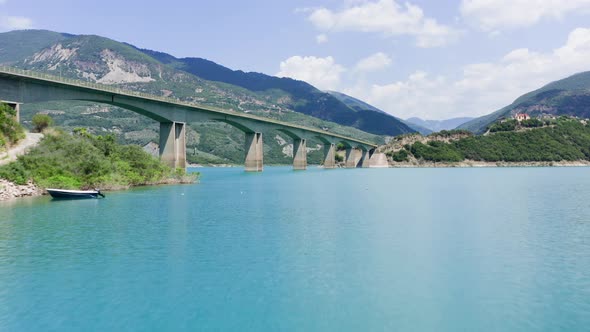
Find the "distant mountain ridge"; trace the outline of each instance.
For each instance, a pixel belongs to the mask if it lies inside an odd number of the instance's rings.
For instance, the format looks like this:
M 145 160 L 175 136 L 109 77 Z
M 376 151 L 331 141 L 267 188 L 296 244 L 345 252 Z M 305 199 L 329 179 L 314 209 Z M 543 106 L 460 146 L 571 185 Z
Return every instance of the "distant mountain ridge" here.
M 332 95 L 350 107 L 356 110 L 361 112 L 366 111 L 371 111 L 385 114 L 389 114 L 388 113 L 373 106 L 365 102 L 353 97 L 340 92 L 332 91 L 327 91 Z M 394 117 L 403 124 L 410 129 L 411 132 L 417 132 L 423 135 L 427 135 L 433 132 L 431 130 L 426 128 L 409 122 L 399 118 Z
M 295 111 L 344 125 L 354 127 L 374 134 L 394 136 L 414 131 L 402 123 L 396 118 L 384 112 L 371 107 L 362 112 L 357 109 L 353 108 L 330 93 L 322 92 L 306 82 L 287 78 L 281 78 L 253 72 L 244 72 L 240 70 L 232 70 L 209 60 L 198 58 L 186 58 L 178 59 L 164 53 L 142 50 L 144 52 L 170 64 L 179 69 L 210 81 L 216 81 L 234 85 L 256 92 L 260 92 L 277 89 L 288 92 L 294 100 L 290 105 Z M 350 112 L 351 109 L 357 112 Z
M 444 130 L 450 130 L 454 129 L 463 124 L 473 119 L 474 118 L 468 117 L 462 117 L 454 118 L 443 120 L 424 120 L 420 118 L 416 117 L 412 117 L 405 120 L 406 122 L 411 123 L 415 125 L 427 128 L 434 132 L 438 132 Z
M 491 124 L 503 118 L 508 118 L 518 113 L 526 113 L 532 116 L 538 116 L 544 114 L 558 116 L 563 115 L 580 117 L 581 118 L 590 118 L 590 71 L 576 74 L 566 78 L 552 82 L 538 89 L 523 95 L 518 98 L 511 104 L 492 113 L 472 120 L 460 126 L 459 129 L 465 129 L 479 134 L 485 132 L 487 127 Z

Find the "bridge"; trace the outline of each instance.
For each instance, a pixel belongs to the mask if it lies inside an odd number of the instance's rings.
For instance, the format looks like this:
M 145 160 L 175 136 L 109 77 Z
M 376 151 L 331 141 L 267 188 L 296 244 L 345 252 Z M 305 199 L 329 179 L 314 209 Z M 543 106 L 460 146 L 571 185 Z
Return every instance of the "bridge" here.
M 186 124 L 191 122 L 216 121 L 226 123 L 245 133 L 245 171 L 258 172 L 263 170 L 263 142 L 262 133 L 277 130 L 285 134 L 293 140 L 293 169 L 304 171 L 307 167 L 307 141 L 313 137 L 324 144 L 324 168 L 335 168 L 336 145 L 340 143 L 346 147 L 345 168 L 369 167 L 371 157 L 377 145 L 367 142 L 325 131 L 243 113 L 185 102 L 174 99 L 121 89 L 111 86 L 71 79 L 8 67 L 0 66 L 0 99 L 12 105 L 17 109 L 17 119 L 20 104 L 61 100 L 82 101 L 107 104 L 123 108 L 148 117 L 160 123 L 160 159 L 172 168 L 186 168 Z

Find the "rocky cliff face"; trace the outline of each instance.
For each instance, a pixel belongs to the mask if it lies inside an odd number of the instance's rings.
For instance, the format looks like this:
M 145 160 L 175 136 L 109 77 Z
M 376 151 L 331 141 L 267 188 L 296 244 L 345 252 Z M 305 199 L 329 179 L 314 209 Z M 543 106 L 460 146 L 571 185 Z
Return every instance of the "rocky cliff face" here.
M 425 144 L 432 141 L 448 143 L 453 141 L 457 141 L 459 140 L 474 135 L 466 131 L 456 131 L 444 132 L 431 134 L 427 136 L 424 136 L 420 134 L 413 134 L 398 136 L 391 139 L 387 144 L 381 146 L 376 150 L 379 152 L 387 153 L 400 151 L 406 145 L 411 145 L 418 142 Z
M 103 84 L 146 83 L 156 81 L 152 76 L 152 69 L 146 64 L 141 62 L 128 60 L 122 55 L 116 51 L 111 49 L 103 49 L 97 54 L 98 58 L 93 61 L 85 59 L 84 52 L 80 50 L 85 46 L 82 43 L 70 46 L 65 46 L 61 43 L 57 43 L 36 53 L 23 61 L 24 67 L 31 67 L 36 70 L 43 69 L 49 72 L 54 72 L 59 75 L 75 76 L 77 78 Z

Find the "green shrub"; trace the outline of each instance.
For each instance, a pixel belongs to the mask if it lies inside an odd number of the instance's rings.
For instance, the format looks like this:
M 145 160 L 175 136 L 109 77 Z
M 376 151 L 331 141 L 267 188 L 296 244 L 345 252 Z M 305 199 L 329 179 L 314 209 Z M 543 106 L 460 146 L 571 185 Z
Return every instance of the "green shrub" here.
M 32 118 L 32 121 L 34 128 L 35 131 L 40 133 L 41 132 L 45 129 L 49 127 L 53 124 L 53 120 L 50 116 L 46 114 L 42 114 L 38 113 L 39 114 L 35 114 Z
M 524 120 L 520 122 L 520 124 L 522 127 L 533 128 L 542 127 L 544 124 L 544 122 L 538 119 L 527 119 L 529 120 Z
M 35 181 L 38 185 L 44 188 L 51 188 L 72 189 L 79 189 L 81 186 L 81 181 L 71 176 L 63 175 L 54 175 L 50 177 L 45 179 L 39 179 Z
M 16 110 L 5 104 L 0 103 L 0 148 L 5 146 L 8 144 L 13 144 L 17 142 L 25 136 L 23 128 L 20 125 L 15 119 L 16 115 Z
M 518 121 L 512 119 L 510 120 L 506 120 L 503 122 L 495 123 L 490 126 L 489 129 L 490 132 L 495 132 L 512 131 L 516 130 L 517 125 Z
M 421 159 L 429 161 L 440 162 L 457 162 L 462 161 L 465 159 L 462 153 L 453 145 L 447 143 L 431 141 L 427 145 L 420 142 L 417 142 L 412 145 L 410 151 L 417 159 Z
M 399 162 L 403 162 L 408 161 L 408 156 L 409 158 L 408 152 L 405 150 L 401 150 L 391 154 L 391 157 L 393 161 Z

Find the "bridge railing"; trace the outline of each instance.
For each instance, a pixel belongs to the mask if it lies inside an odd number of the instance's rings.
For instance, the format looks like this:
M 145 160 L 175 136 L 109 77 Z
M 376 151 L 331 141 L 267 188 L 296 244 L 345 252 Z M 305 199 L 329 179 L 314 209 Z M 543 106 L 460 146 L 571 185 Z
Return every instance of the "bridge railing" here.
M 96 90 L 124 95 L 156 100 L 168 103 L 178 104 L 186 106 L 198 107 L 203 108 L 204 106 L 196 103 L 188 102 L 173 98 L 160 96 L 152 94 L 137 91 L 129 90 L 98 83 L 84 81 L 76 79 L 67 78 L 55 75 L 28 70 L 21 69 L 7 66 L 0 66 L 0 72 L 10 73 L 37 79 L 41 79 L 80 87 L 89 88 Z M 223 112 L 230 113 L 238 113 L 236 112 L 227 110 L 223 110 Z

